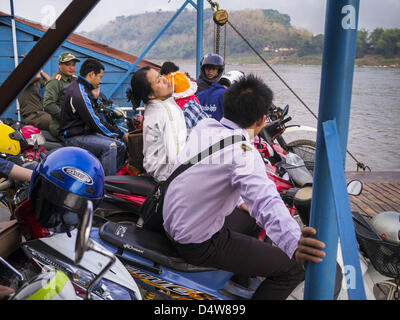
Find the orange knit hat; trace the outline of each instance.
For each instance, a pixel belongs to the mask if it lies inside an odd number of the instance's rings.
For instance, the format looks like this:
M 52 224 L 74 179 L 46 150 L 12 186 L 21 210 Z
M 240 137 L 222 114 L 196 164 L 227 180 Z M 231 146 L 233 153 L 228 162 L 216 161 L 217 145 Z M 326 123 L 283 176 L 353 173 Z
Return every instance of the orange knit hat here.
M 197 88 L 197 84 L 189 79 L 188 78 L 184 73 L 180 72 L 174 72 L 167 75 L 167 80 L 168 78 L 169 83 L 171 83 L 174 89 L 174 92 L 173 97 L 176 99 L 183 98 L 192 95 L 196 92 Z

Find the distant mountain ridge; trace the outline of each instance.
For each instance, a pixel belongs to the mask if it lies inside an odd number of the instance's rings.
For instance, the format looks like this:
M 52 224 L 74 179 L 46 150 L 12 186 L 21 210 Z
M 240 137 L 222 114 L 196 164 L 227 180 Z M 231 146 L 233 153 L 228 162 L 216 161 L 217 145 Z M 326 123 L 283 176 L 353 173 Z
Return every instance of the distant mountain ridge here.
M 292 27 L 289 16 L 270 9 L 265 10 L 259 9 L 257 10 L 250 10 L 228 11 L 230 21 L 250 42 L 259 51 L 284 49 L 288 55 L 299 49 L 304 42 L 312 42 L 313 34 L 309 31 Z M 81 35 L 134 55 L 140 55 L 176 12 L 160 10 L 156 12 L 148 12 L 143 14 L 127 16 L 120 16 L 92 32 L 82 32 Z M 185 9 L 165 32 L 146 56 L 147 59 L 194 59 L 196 54 L 196 11 Z M 248 47 L 228 24 L 226 28 L 227 41 L 226 56 L 239 56 L 250 52 Z M 211 9 L 204 10 L 203 43 L 204 52 L 214 51 L 215 27 L 212 17 L 213 13 Z M 221 48 L 219 52 L 223 52 L 224 28 L 221 28 Z
M 314 35 L 308 30 L 291 26 L 291 17 L 272 9 L 247 10 L 229 11 L 229 20 L 235 27 L 252 45 L 260 53 L 272 63 L 303 64 L 321 64 L 323 45 L 323 34 Z M 83 36 L 137 56 L 141 54 L 173 16 L 177 12 L 160 10 L 137 15 L 121 16 L 91 32 L 81 32 Z M 146 59 L 160 62 L 167 60 L 179 60 L 183 59 L 194 60 L 196 56 L 196 11 L 185 9 L 169 27 L 146 55 Z M 371 32 L 364 30 L 358 30 L 356 48 L 356 65 L 377 65 L 400 66 L 400 29 L 389 29 L 377 28 Z M 224 42 L 225 27 L 221 27 L 220 38 L 220 54 L 226 57 L 226 63 L 260 63 L 261 61 L 229 25 L 226 25 L 226 47 L 224 51 Z M 214 12 L 207 8 L 204 12 L 203 37 L 203 53 L 215 52 L 214 46 L 215 38 L 215 25 L 212 17 Z

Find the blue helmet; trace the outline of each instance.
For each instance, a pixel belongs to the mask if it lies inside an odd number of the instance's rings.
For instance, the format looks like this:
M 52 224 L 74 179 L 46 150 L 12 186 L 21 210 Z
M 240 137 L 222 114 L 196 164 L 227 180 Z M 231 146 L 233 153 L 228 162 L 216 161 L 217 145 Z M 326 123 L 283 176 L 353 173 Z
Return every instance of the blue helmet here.
M 95 209 L 101 203 L 104 193 L 104 170 L 99 160 L 91 153 L 83 149 L 76 147 L 66 147 L 57 149 L 47 155 L 45 159 L 36 167 L 32 175 L 29 192 L 29 198 L 32 203 L 36 218 L 41 226 L 49 229 L 55 232 L 68 232 L 77 226 L 79 222 L 79 214 L 84 212 L 86 208 L 88 199 L 92 201 Z

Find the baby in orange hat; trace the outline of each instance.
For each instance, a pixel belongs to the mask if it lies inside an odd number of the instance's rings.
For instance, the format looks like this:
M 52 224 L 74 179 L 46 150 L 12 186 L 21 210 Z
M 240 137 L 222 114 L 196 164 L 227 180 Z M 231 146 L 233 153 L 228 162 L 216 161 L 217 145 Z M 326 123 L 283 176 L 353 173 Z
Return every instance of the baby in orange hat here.
M 181 72 L 172 72 L 167 75 L 167 79 L 172 85 L 174 89 L 173 96 L 177 104 L 182 110 L 184 114 L 188 133 L 188 135 L 195 125 L 201 120 L 209 117 L 202 108 L 199 101 L 195 95 L 195 93 L 197 90 L 197 86 L 196 82 L 192 81 L 185 74 Z
M 167 75 L 167 78 L 171 85 L 173 86 L 174 90 L 173 96 L 177 104 L 183 109 L 183 106 L 189 101 L 195 98 L 198 104 L 199 102 L 196 96 L 194 95 L 197 90 L 197 86 L 196 82 L 191 81 L 184 73 L 180 72 L 172 72 Z

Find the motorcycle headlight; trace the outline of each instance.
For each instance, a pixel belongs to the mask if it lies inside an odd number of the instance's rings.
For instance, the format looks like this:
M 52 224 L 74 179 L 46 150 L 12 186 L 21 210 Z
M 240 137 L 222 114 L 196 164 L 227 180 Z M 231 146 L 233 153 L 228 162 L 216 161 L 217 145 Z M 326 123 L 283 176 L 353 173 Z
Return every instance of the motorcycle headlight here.
M 25 244 L 23 247 L 26 253 L 31 257 L 43 268 L 48 268 L 49 265 L 64 272 L 70 279 L 75 289 L 76 294 L 81 298 L 85 298 L 87 289 L 88 287 L 95 277 L 95 275 L 91 272 L 75 265 L 72 262 L 63 260 L 46 253 L 40 252 Z M 137 300 L 135 293 L 131 290 L 109 280 L 102 278 L 92 291 L 92 300 Z
M 30 138 L 26 138 L 27 143 L 30 145 L 34 146 L 36 141 L 39 146 L 45 144 L 46 142 L 46 140 L 42 133 L 39 133 L 35 134 L 31 134 L 31 136 Z

